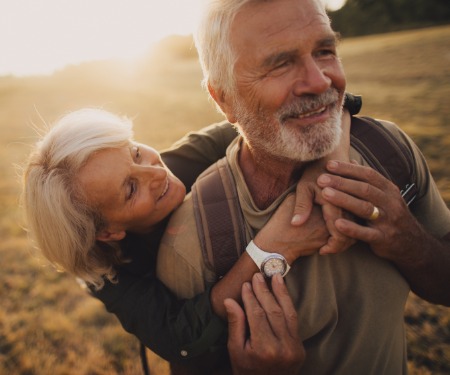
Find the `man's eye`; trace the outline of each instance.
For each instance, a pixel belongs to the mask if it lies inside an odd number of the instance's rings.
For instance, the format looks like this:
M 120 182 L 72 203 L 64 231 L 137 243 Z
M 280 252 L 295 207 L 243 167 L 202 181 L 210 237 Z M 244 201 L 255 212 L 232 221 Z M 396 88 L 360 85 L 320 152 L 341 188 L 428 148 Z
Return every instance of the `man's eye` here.
M 289 57 L 289 58 L 282 60 L 281 60 L 275 65 L 274 70 L 274 71 L 283 69 L 287 68 L 296 63 L 296 61 L 295 57 Z
M 320 57 L 334 56 L 336 55 L 336 51 L 331 49 L 322 49 L 324 50 L 320 50 L 317 52 L 317 56 Z
M 280 63 L 273 69 L 279 69 L 284 67 L 288 65 L 289 65 L 290 61 L 284 61 Z

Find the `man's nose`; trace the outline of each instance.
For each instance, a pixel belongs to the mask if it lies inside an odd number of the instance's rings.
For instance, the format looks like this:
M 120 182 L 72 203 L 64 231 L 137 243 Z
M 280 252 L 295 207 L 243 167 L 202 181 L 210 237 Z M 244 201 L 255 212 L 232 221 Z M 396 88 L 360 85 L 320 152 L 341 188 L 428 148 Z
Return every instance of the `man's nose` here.
M 332 82 L 331 78 L 326 75 L 325 69 L 320 66 L 312 56 L 308 56 L 303 59 L 302 64 L 298 69 L 298 76 L 296 79 L 294 87 L 294 95 L 299 96 L 306 94 L 320 94 L 328 90 L 331 86 Z

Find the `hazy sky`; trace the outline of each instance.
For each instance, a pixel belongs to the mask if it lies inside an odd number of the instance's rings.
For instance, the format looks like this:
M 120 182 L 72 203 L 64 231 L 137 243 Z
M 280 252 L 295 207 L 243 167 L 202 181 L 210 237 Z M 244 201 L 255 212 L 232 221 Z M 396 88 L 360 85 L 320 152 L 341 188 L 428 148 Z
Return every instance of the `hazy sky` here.
M 153 43 L 170 34 L 190 34 L 194 28 L 198 17 L 201 0 L 22 0 L 0 0 L 0 75 L 12 74 L 19 75 L 48 73 L 69 63 L 77 63 L 88 60 L 119 57 L 124 58 L 136 57 L 145 52 Z M 343 0 L 329 0 L 341 4 Z

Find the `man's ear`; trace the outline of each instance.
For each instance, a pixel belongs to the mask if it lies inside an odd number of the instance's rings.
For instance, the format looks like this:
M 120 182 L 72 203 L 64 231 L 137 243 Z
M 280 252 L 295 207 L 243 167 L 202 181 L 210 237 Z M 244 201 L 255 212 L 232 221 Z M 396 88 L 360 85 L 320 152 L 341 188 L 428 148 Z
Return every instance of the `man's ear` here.
M 106 230 L 101 230 L 96 236 L 97 240 L 105 242 L 118 241 L 122 240 L 126 236 L 126 232 L 124 231 L 112 231 L 105 229 Z
M 220 108 L 227 118 L 228 121 L 233 124 L 237 122 L 237 120 L 234 115 L 234 112 L 232 107 L 230 98 L 226 97 L 225 93 L 221 90 L 217 90 L 217 91 L 213 88 L 209 82 L 208 83 L 207 85 L 208 91 L 216 103 Z

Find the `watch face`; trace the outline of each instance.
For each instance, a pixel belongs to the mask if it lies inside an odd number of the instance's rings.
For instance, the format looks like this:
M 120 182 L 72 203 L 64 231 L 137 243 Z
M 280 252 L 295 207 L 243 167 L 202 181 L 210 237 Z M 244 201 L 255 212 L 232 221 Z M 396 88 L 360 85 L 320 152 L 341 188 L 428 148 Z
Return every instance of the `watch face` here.
M 284 258 L 274 255 L 273 255 L 269 257 L 265 259 L 265 260 L 261 265 L 261 270 L 265 276 L 270 278 L 271 277 L 276 274 L 280 274 L 283 275 L 286 271 L 287 266 Z

